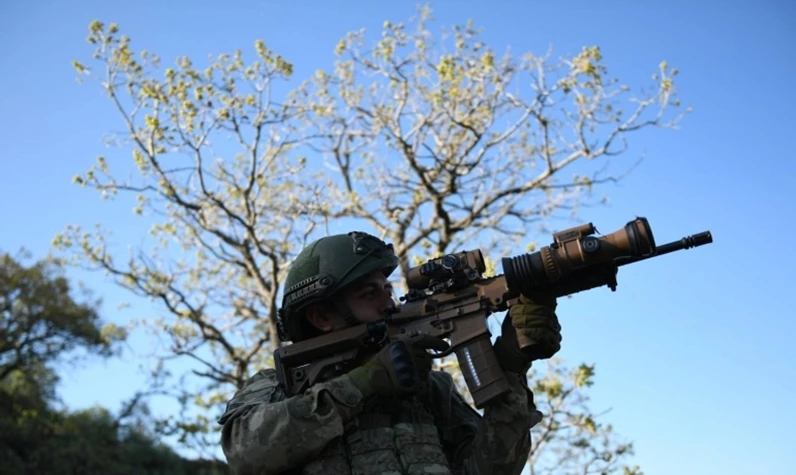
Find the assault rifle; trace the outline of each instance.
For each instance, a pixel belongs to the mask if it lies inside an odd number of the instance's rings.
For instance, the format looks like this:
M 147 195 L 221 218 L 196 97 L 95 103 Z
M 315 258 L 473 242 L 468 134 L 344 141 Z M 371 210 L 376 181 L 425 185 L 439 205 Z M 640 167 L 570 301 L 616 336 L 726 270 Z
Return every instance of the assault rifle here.
M 464 251 L 433 259 L 408 271 L 406 280 L 409 290 L 401 299 L 403 303 L 382 320 L 344 329 L 279 348 L 274 353 L 277 376 L 288 396 L 301 393 L 330 371 L 341 373 L 366 352 L 387 342 L 423 333 L 449 340 L 450 348 L 433 356 L 440 358 L 455 353 L 476 407 L 480 409 L 510 389 L 495 356 L 486 319 L 491 313 L 504 311 L 519 300 L 520 293 L 532 299 L 535 294 L 559 297 L 603 286 L 616 290 L 618 267 L 677 251 L 708 244 L 713 241 L 711 233 L 706 231 L 657 247 L 647 218 L 639 217 L 612 234 L 596 237 L 597 229 L 590 223 L 555 233 L 551 244 L 536 252 L 502 258 L 503 275 L 484 278 L 486 267 L 481 250 Z M 534 341 L 520 341 L 521 349 L 532 347 Z

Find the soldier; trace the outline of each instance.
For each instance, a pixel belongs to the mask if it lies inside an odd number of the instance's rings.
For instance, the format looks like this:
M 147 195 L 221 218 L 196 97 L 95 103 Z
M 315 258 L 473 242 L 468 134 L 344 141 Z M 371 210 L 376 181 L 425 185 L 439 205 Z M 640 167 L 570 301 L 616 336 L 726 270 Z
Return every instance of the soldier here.
M 433 371 L 428 349 L 444 350 L 449 344 L 434 337 L 419 337 L 407 343 L 392 342 L 341 374 L 332 375 L 302 393 L 287 398 L 271 368 L 260 370 L 232 398 L 219 422 L 222 426 L 222 448 L 233 473 L 242 475 L 301 474 L 335 475 L 354 474 L 484 474 L 520 475 L 531 449 L 530 429 L 541 420 L 525 377 L 533 360 L 549 358 L 559 350 L 561 337 L 554 298 L 534 302 L 522 296 L 522 303 L 511 307 L 493 348 L 512 388 L 508 394 L 484 408 L 482 416 L 463 399 L 448 372 Z M 366 233 L 355 232 L 320 238 L 299 253 L 287 276 L 282 307 L 279 312 L 281 339 L 295 342 L 352 325 L 381 319 L 395 304 L 388 278 L 399 264 L 392 246 Z M 517 341 L 518 332 L 541 343 L 541 351 L 530 357 L 519 351 Z

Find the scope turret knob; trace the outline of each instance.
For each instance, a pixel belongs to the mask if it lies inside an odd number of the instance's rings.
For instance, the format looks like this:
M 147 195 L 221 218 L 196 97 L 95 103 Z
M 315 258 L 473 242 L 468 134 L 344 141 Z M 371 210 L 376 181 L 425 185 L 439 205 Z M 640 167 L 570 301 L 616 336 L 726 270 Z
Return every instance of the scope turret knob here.
M 582 248 L 584 252 L 589 253 L 597 252 L 600 248 L 600 243 L 599 239 L 592 237 L 584 237 L 581 242 Z
M 459 261 L 457 257 L 452 254 L 448 254 L 442 258 L 441 263 L 442 267 L 451 273 L 455 269 Z
M 422 264 L 419 271 L 421 275 L 432 275 L 437 271 L 438 267 L 436 263 L 432 261 L 429 261 L 423 264 Z

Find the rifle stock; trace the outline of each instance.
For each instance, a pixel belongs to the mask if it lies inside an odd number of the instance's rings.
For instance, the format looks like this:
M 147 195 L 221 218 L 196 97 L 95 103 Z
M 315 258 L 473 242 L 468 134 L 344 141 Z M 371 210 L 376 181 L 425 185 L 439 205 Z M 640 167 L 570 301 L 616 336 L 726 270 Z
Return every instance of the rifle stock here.
M 505 274 L 484 278 L 485 264 L 480 250 L 466 251 L 447 255 L 411 269 L 407 274 L 408 293 L 400 298 L 404 303 L 379 322 L 364 324 L 281 347 L 274 354 L 278 378 L 288 396 L 301 393 L 327 374 L 341 374 L 385 343 L 423 333 L 449 340 L 451 348 L 433 356 L 442 358 L 454 352 L 476 407 L 482 408 L 509 391 L 509 386 L 492 346 L 486 319 L 493 313 L 507 310 L 521 294 L 531 298 L 541 295 L 560 297 L 603 286 L 616 290 L 616 277 L 619 267 L 668 253 L 712 243 L 712 235 L 708 230 L 656 248 L 650 225 L 645 218 L 636 218 L 619 231 L 598 238 L 593 236 L 597 231 L 591 223 L 556 233 L 552 244 L 534 253 L 501 259 Z M 533 341 L 520 341 L 522 351 L 532 351 Z

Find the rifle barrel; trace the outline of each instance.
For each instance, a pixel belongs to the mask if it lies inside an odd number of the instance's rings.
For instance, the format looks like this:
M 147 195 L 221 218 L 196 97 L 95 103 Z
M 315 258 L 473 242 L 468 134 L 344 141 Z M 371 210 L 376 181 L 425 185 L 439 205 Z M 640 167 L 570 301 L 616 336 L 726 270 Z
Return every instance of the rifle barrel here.
M 697 247 L 714 242 L 710 231 L 705 231 L 697 234 L 684 237 L 680 240 L 657 246 L 654 253 L 646 256 L 632 257 L 626 257 L 615 259 L 615 265 L 620 266 L 663 255 L 676 251 Z

